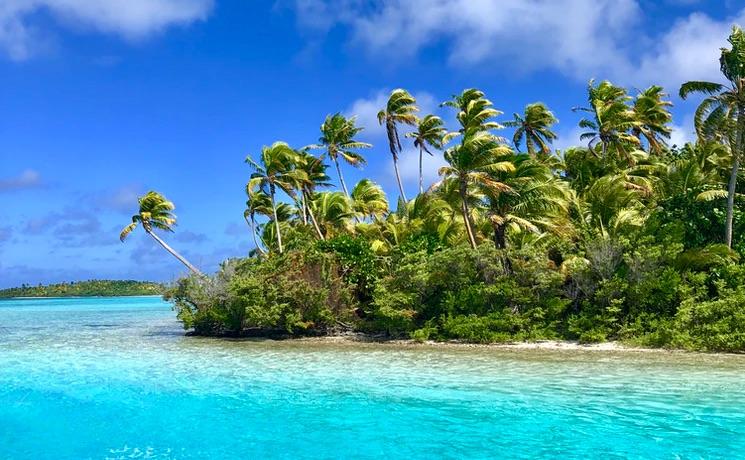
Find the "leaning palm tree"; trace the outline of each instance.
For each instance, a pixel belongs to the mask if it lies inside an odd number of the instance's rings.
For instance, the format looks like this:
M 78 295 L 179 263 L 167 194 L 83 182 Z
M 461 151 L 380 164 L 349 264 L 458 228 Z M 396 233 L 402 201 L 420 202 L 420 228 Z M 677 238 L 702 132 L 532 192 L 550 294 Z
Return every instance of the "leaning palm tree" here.
M 595 153 L 599 149 L 603 160 L 609 160 L 609 155 L 613 155 L 612 161 L 621 156 L 629 163 L 634 162 L 631 153 L 639 148 L 640 140 L 630 132 L 635 126 L 634 112 L 627 104 L 631 99 L 624 88 L 616 86 L 608 81 L 604 81 L 595 86 L 594 80 L 590 80 L 588 87 L 588 107 L 575 107 L 573 111 L 582 111 L 590 113 L 590 117 L 580 120 L 579 127 L 589 130 L 581 134 L 580 139 L 588 141 L 588 148 Z
M 447 132 L 442 119 L 434 115 L 428 115 L 423 118 L 418 120 L 415 131 L 406 134 L 406 136 L 414 139 L 414 146 L 419 149 L 419 194 L 423 194 L 423 153 L 427 152 L 430 156 L 434 156 L 430 148 L 443 149 L 443 138 Z
M 297 161 L 296 168 L 303 173 L 302 180 L 299 181 L 299 187 L 302 197 L 302 204 L 303 214 L 307 213 L 315 230 L 320 239 L 324 240 L 325 238 L 318 224 L 318 222 L 312 209 L 308 204 L 315 192 L 316 188 L 330 186 L 330 178 L 326 172 L 327 166 L 322 159 L 316 157 L 310 154 L 305 150 L 301 150 L 297 152 Z
M 350 227 L 349 222 L 354 216 L 354 211 L 351 204 L 351 200 L 347 196 L 340 192 L 320 192 L 314 194 L 309 205 L 317 217 L 319 225 L 323 232 L 326 238 L 332 237 L 340 233 L 348 231 Z
M 174 204 L 159 193 L 154 191 L 150 191 L 138 199 L 139 205 L 139 213 L 132 216 L 132 222 L 124 228 L 120 234 L 120 240 L 123 242 L 136 227 L 141 224 L 147 234 L 157 241 L 162 247 L 186 266 L 189 270 L 198 275 L 203 275 L 200 271 L 166 243 L 155 233 L 155 229 L 171 232 L 176 224 L 176 217 L 172 212 L 175 208 Z
M 361 218 L 370 217 L 373 219 L 379 219 L 388 213 L 389 205 L 384 191 L 379 185 L 369 179 L 363 179 L 356 185 L 352 191 L 351 197 L 352 201 L 352 207 L 355 213 Z
M 642 91 L 635 97 L 633 105 L 634 119 L 634 126 L 631 133 L 638 138 L 646 141 L 649 152 L 658 155 L 662 154 L 667 146 L 665 141 L 670 138 L 672 131 L 669 125 L 672 120 L 672 115 L 668 108 L 672 106 L 672 102 L 664 99 L 667 95 L 660 86 L 654 85 Z
M 371 144 L 366 143 L 355 140 L 355 136 L 364 129 L 356 126 L 356 117 L 347 118 L 337 112 L 336 114 L 327 116 L 324 122 L 321 126 L 321 136 L 319 139 L 320 144 L 308 146 L 308 148 L 325 150 L 324 154 L 331 158 L 336 168 L 339 180 L 345 195 L 349 198 L 349 193 L 346 186 L 339 163 L 339 156 L 352 166 L 360 167 L 366 163 L 365 158 L 359 153 L 355 151 L 359 149 L 372 148 Z
M 247 190 L 254 191 L 260 189 L 270 197 L 276 234 L 278 250 L 282 254 L 283 246 L 281 232 L 277 211 L 276 193 L 277 187 L 289 194 L 293 194 L 295 181 L 293 176 L 289 174 L 293 170 L 296 153 L 289 145 L 283 142 L 276 142 L 270 146 L 263 146 L 259 162 L 255 161 L 249 156 L 245 160 L 254 171 L 247 185 Z
M 495 193 L 512 191 L 508 185 L 493 178 L 491 173 L 497 171 L 514 171 L 514 166 L 510 158 L 512 153 L 509 147 L 496 141 L 493 136 L 486 132 L 482 132 L 466 136 L 460 144 L 450 148 L 445 153 L 445 159 L 449 165 L 440 168 L 439 173 L 444 181 L 451 181 L 456 183 L 461 202 L 461 210 L 469 242 L 474 250 L 477 246 L 474 226 L 471 220 L 471 211 L 469 206 L 471 189 L 475 186 L 480 189 L 489 190 Z
M 262 247 L 257 240 L 257 235 L 256 214 L 261 214 L 269 216 L 273 214 L 271 202 L 271 198 L 267 194 L 260 190 L 252 190 L 247 188 L 246 193 L 247 191 L 248 198 L 244 212 L 244 217 L 251 230 L 252 236 L 256 249 L 262 254 L 266 254 L 266 252 Z
M 402 150 L 397 124 L 415 125 L 417 121 L 415 113 L 419 110 L 416 104 L 416 100 L 410 93 L 403 89 L 395 89 L 390 95 L 385 108 L 378 113 L 377 117 L 380 125 L 385 125 L 389 144 L 389 148 L 392 155 L 395 173 L 401 198 L 406 202 L 407 201 L 403 187 L 398 166 L 398 157 Z
M 708 95 L 700 104 L 695 115 L 695 123 L 698 136 L 703 140 L 719 140 L 729 144 L 732 154 L 731 172 L 728 187 L 725 229 L 725 244 L 730 248 L 732 247 L 734 202 L 739 169 L 745 149 L 745 32 L 735 25 L 729 37 L 730 49 L 722 48 L 720 62 L 721 72 L 729 83 L 728 85 L 718 83 L 701 81 L 691 81 L 683 84 L 680 89 L 680 97 L 684 99 L 693 93 L 703 93 Z
M 548 155 L 551 150 L 550 144 L 558 137 L 550 128 L 555 124 L 559 122 L 551 111 L 542 103 L 534 103 L 526 106 L 524 115 L 514 114 L 514 119 L 505 123 L 505 126 L 516 128 L 513 137 L 513 143 L 518 150 L 524 139 L 528 154 L 533 158 L 536 154 L 536 146 L 542 155 Z

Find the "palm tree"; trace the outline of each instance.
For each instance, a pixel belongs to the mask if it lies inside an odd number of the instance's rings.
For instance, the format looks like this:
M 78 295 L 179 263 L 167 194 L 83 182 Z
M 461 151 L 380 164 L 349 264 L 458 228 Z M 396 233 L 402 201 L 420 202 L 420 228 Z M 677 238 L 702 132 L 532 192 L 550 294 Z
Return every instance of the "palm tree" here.
M 521 154 L 513 157 L 514 171 L 496 171 L 491 173 L 492 178 L 508 186 L 510 190 L 505 192 L 498 189 L 486 188 L 484 192 L 488 205 L 488 219 L 492 227 L 495 246 L 499 249 L 505 249 L 507 229 L 511 227 L 538 234 L 541 230 L 554 230 L 562 227 L 561 216 L 567 216 L 571 193 L 566 182 L 557 179 L 552 173 L 549 167 L 531 157 L 530 154 Z
M 388 213 L 389 205 L 385 194 L 383 190 L 379 185 L 368 179 L 362 179 L 354 188 L 351 195 L 352 203 L 352 207 L 355 213 L 362 218 L 366 217 L 370 217 L 374 219 L 378 219 Z
M 320 159 L 310 154 L 304 150 L 299 150 L 297 154 L 296 168 L 302 171 L 304 175 L 303 179 L 299 184 L 302 197 L 302 202 L 303 214 L 307 213 L 316 232 L 320 239 L 324 240 L 325 238 L 319 226 L 314 213 L 308 203 L 311 199 L 317 187 L 323 187 L 330 186 L 330 177 L 326 174 L 327 165 Z
M 684 99 L 693 93 L 703 93 L 708 95 L 700 104 L 695 115 L 695 124 L 699 137 L 704 140 L 720 139 L 729 143 L 732 153 L 731 171 L 728 185 L 727 208 L 725 227 L 725 244 L 730 248 L 732 247 L 734 202 L 736 192 L 737 178 L 745 147 L 745 32 L 735 25 L 729 37 L 730 49 L 722 48 L 720 62 L 721 72 L 729 83 L 728 85 L 718 83 L 701 81 L 691 81 L 683 84 L 680 89 L 680 97 Z
M 270 197 L 279 252 L 283 253 L 283 246 L 279 221 L 277 217 L 276 191 L 277 187 L 289 194 L 293 193 L 293 186 L 296 179 L 288 174 L 293 170 L 296 153 L 289 145 L 283 142 L 276 142 L 270 146 L 263 146 L 259 162 L 254 161 L 250 156 L 245 160 L 254 171 L 247 185 L 247 190 L 253 191 L 259 188 Z
M 668 109 L 668 107 L 672 106 L 672 102 L 662 99 L 668 95 L 664 93 L 662 87 L 654 85 L 642 91 L 635 97 L 633 106 L 634 118 L 634 126 L 631 131 L 635 137 L 645 139 L 650 153 L 660 155 L 667 146 L 665 140 L 670 138 L 672 130 L 668 125 L 672 120 L 672 115 Z
M 349 198 L 341 192 L 320 192 L 314 194 L 309 205 L 317 217 L 319 225 L 327 238 L 333 236 L 341 231 L 345 231 L 349 230 L 349 222 L 354 216 L 354 212 Z
M 385 108 L 378 113 L 377 117 L 380 125 L 385 125 L 390 149 L 393 159 L 395 173 L 401 197 L 405 202 L 407 201 L 400 176 L 398 165 L 398 156 L 402 150 L 397 124 L 415 125 L 417 120 L 415 113 L 419 110 L 416 105 L 416 99 L 404 89 L 395 89 L 390 95 Z
M 406 134 L 406 136 L 414 139 L 414 146 L 419 149 L 419 194 L 423 194 L 423 153 L 427 152 L 430 156 L 434 156 L 429 147 L 437 149 L 443 149 L 443 138 L 447 132 L 442 119 L 434 115 L 428 115 L 423 118 L 418 120 L 415 131 Z
M 440 168 L 439 175 L 446 181 L 451 181 L 456 183 L 461 202 L 461 210 L 469 242 L 474 250 L 477 245 L 473 225 L 470 215 L 469 198 L 470 190 L 472 186 L 491 191 L 495 193 L 512 191 L 509 186 L 493 178 L 491 173 L 497 171 L 514 171 L 514 165 L 508 158 L 512 153 L 508 147 L 495 141 L 493 136 L 486 132 L 482 132 L 466 136 L 459 144 L 445 151 L 445 159 L 449 165 Z
M 524 139 L 528 153 L 531 157 L 535 157 L 536 153 L 536 145 L 540 154 L 547 155 L 551 152 L 550 145 L 557 137 L 550 127 L 559 122 L 551 111 L 542 103 L 534 103 L 526 106 L 524 115 L 514 114 L 514 119 L 505 123 L 505 126 L 516 128 L 513 138 L 513 143 L 518 150 Z
M 624 88 L 616 86 L 608 81 L 604 81 L 595 86 L 594 80 L 590 80 L 588 87 L 588 97 L 589 107 L 575 107 L 573 111 L 584 111 L 592 114 L 591 118 L 583 118 L 579 123 L 579 127 L 590 130 L 580 135 L 580 139 L 588 141 L 588 148 L 594 152 L 599 145 L 603 161 L 608 160 L 611 153 L 616 157 L 622 157 L 631 164 L 632 160 L 631 152 L 637 149 L 640 144 L 639 139 L 629 132 L 635 127 L 634 111 L 626 104 L 631 100 Z
M 486 98 L 484 93 L 480 90 L 471 88 L 465 90 L 459 95 L 452 96 L 451 100 L 443 102 L 441 106 L 454 108 L 458 110 L 456 117 L 461 125 L 460 131 L 448 133 L 444 138 L 442 142 L 447 143 L 454 138 L 461 136 L 466 136 L 483 131 L 502 129 L 504 127 L 491 119 L 502 114 L 502 112 L 494 108 L 492 102 Z M 503 139 L 497 138 L 502 143 Z
M 346 118 L 338 112 L 336 114 L 327 116 L 324 122 L 321 126 L 321 136 L 319 139 L 320 144 L 312 145 L 307 148 L 320 149 L 325 149 L 325 154 L 331 158 L 336 168 L 340 183 L 346 196 L 350 197 L 340 167 L 338 157 L 342 158 L 348 163 L 356 167 L 360 167 L 366 163 L 364 157 L 354 150 L 373 147 L 367 143 L 361 142 L 353 139 L 364 129 L 356 126 L 356 117 Z
M 273 214 L 271 202 L 271 198 L 261 190 L 252 190 L 247 188 L 246 192 L 248 196 L 248 200 L 246 202 L 246 208 L 244 212 L 244 217 L 251 230 L 252 236 L 256 249 L 262 254 L 266 254 L 266 252 L 258 242 L 257 239 L 257 230 L 255 218 L 257 213 L 269 216 Z
M 174 204 L 159 193 L 154 191 L 150 191 L 143 196 L 138 198 L 139 206 L 139 213 L 132 216 L 132 222 L 123 229 L 120 234 L 120 241 L 124 242 L 131 232 L 140 224 L 141 224 L 147 234 L 157 241 L 162 247 L 186 266 L 189 270 L 198 275 L 203 275 L 200 271 L 166 243 L 155 233 L 155 229 L 171 232 L 176 224 L 176 217 L 172 212 L 175 208 Z

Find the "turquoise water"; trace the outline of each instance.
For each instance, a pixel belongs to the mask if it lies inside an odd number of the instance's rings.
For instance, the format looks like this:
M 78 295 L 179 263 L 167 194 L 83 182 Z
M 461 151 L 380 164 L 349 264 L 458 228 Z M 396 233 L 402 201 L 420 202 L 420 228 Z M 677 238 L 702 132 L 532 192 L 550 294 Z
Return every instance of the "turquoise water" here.
M 745 457 L 745 357 L 672 354 L 518 351 L 365 345 L 332 345 L 289 342 L 235 342 L 185 337 L 169 306 L 154 298 L 54 299 L 0 301 L 0 459 L 145 458 L 187 459 L 258 458 L 654 458 L 656 459 Z

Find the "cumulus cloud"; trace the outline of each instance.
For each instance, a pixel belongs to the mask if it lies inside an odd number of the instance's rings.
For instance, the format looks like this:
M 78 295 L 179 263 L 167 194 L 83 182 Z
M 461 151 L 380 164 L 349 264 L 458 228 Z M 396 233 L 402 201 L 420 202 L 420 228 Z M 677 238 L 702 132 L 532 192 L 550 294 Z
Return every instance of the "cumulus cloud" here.
M 442 45 L 448 50 L 449 60 L 453 65 L 464 66 L 489 63 L 509 73 L 553 70 L 582 81 L 592 76 L 616 79 L 625 84 L 646 84 L 661 77 L 668 87 L 675 87 L 687 79 L 716 78 L 718 49 L 723 46 L 732 23 L 745 21 L 745 9 L 734 17 L 718 20 L 697 12 L 681 18 L 667 32 L 645 27 L 643 3 L 637 0 L 390 0 L 383 2 L 366 2 L 359 0 L 295 0 L 295 8 L 299 24 L 307 29 L 324 32 L 336 25 L 349 27 L 352 43 L 365 49 L 372 55 L 385 56 L 386 60 L 411 58 L 424 48 Z
M 0 178 L 0 192 L 14 191 L 26 189 L 35 188 L 42 186 L 41 176 L 36 170 L 27 169 L 17 176 L 4 179 Z
M 213 7 L 213 0 L 4 0 L 0 5 L 0 47 L 14 60 L 27 59 L 36 52 L 46 36 L 41 29 L 40 15 L 47 14 L 59 25 L 71 29 L 97 32 L 117 35 L 129 41 L 144 39 L 173 25 L 183 25 L 205 19 Z

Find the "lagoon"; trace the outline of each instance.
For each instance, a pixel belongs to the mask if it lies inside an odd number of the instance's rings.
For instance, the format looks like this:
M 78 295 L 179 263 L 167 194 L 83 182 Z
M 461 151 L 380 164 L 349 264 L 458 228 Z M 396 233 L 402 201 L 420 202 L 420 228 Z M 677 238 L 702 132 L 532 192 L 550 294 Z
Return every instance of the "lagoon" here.
M 415 346 L 329 344 L 288 341 L 234 341 L 186 337 L 169 305 L 154 297 L 129 298 L 35 299 L 0 301 L 0 459 L 158 458 L 163 459 L 294 458 L 733 458 L 745 453 L 745 356 L 630 352 L 517 350 Z

